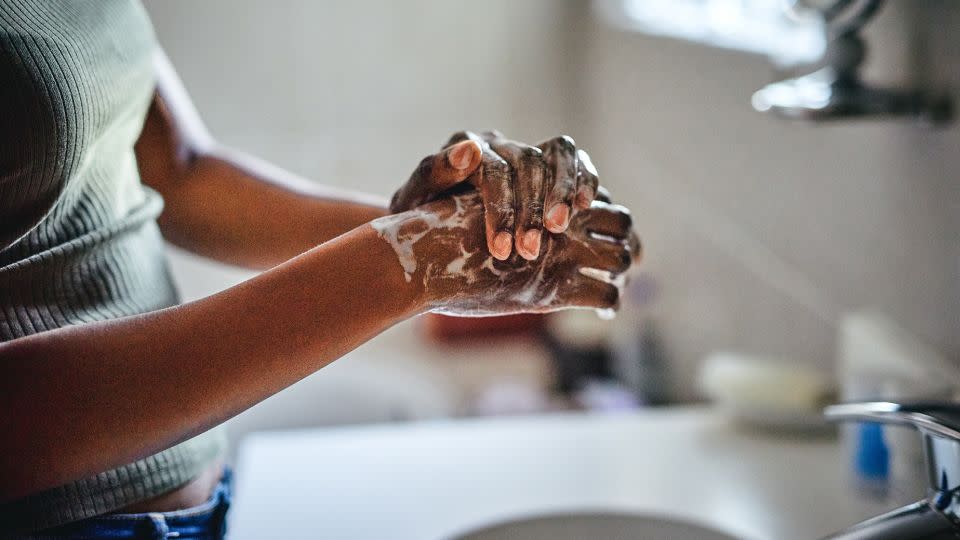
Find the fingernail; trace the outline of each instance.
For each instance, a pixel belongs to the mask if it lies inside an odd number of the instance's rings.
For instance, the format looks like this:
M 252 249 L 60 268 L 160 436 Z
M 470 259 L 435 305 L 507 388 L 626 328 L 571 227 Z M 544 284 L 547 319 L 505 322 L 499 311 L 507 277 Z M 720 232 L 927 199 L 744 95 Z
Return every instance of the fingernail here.
M 564 204 L 558 204 L 549 211 L 547 219 L 555 226 L 550 231 L 558 233 L 565 231 L 568 226 L 570 211 L 569 205 Z
M 504 260 L 510 255 L 512 240 L 512 235 L 508 232 L 499 232 L 494 238 L 493 244 L 494 252 L 492 255 L 499 260 Z
M 451 165 L 455 168 L 461 170 L 468 168 L 472 161 L 474 150 L 474 143 L 471 141 L 464 141 L 451 148 L 448 155 L 448 159 Z
M 530 260 L 535 260 L 539 255 L 541 239 L 541 231 L 536 229 L 532 229 L 524 233 L 523 240 L 524 246 L 527 252 L 527 256 L 524 257 Z

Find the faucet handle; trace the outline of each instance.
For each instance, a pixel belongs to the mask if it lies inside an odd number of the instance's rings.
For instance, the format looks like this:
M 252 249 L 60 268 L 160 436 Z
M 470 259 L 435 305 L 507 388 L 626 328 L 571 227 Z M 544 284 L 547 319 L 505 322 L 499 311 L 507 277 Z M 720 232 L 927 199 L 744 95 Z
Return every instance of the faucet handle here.
M 924 434 L 929 434 L 960 442 L 960 403 L 926 403 L 920 402 L 903 404 L 877 401 L 879 402 L 861 402 L 830 405 L 823 410 L 828 420 L 837 421 L 864 421 L 913 426 Z
M 960 403 L 923 403 L 862 402 L 832 405 L 825 408 L 824 413 L 828 420 L 837 421 L 851 420 L 903 425 L 914 427 L 922 434 L 927 463 L 929 488 L 936 494 L 931 500 L 938 510 L 956 516 L 960 515 Z

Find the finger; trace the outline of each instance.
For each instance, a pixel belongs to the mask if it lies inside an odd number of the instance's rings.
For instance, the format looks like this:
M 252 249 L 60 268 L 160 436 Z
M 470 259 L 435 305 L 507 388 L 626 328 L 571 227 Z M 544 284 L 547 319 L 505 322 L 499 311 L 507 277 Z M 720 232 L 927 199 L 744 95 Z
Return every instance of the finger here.
M 599 183 L 598 173 L 589 156 L 583 149 L 577 151 L 579 165 L 577 183 L 578 183 L 575 204 L 578 209 L 584 209 L 589 207 L 597 194 Z
M 511 255 L 513 244 L 513 233 L 515 220 L 514 193 L 511 176 L 511 166 L 491 148 L 490 142 L 497 140 L 505 141 L 504 136 L 498 130 L 489 130 L 478 135 L 468 131 L 455 134 L 451 140 L 468 138 L 482 143 L 483 151 L 483 172 L 474 176 L 474 184 L 479 190 L 484 203 L 485 227 L 485 234 L 489 251 L 493 257 L 499 260 L 505 260 Z
M 509 164 L 490 149 L 483 153 L 483 162 L 473 182 L 478 187 L 484 206 L 485 232 L 488 250 L 493 257 L 499 260 L 506 260 L 512 251 L 515 216 L 514 194 L 511 181 Z
M 583 270 L 568 281 L 558 292 L 558 298 L 563 305 L 600 309 L 618 309 L 620 301 L 620 290 L 616 285 L 603 280 L 593 278 L 583 274 Z
M 481 163 L 482 151 L 480 143 L 470 140 L 464 140 L 448 147 L 440 153 L 435 155 L 427 171 L 421 171 L 429 175 L 427 184 L 431 187 L 442 191 L 464 180 L 477 169 Z
M 479 141 L 465 140 L 448 147 L 439 153 L 424 158 L 401 189 L 396 192 L 390 204 L 391 211 L 401 211 L 413 208 L 431 200 L 444 191 L 468 178 L 480 165 L 482 158 L 482 149 Z
M 590 208 L 577 213 L 574 218 L 577 230 L 587 234 L 587 236 L 598 235 L 609 237 L 619 241 L 628 240 L 632 230 L 632 218 L 628 209 L 619 205 L 606 203 L 599 201 L 594 201 Z
M 547 169 L 540 150 L 534 147 L 500 139 L 490 143 L 491 148 L 510 164 L 513 174 L 514 204 L 516 209 L 515 232 L 515 243 L 518 253 L 527 260 L 535 260 L 539 255 L 542 237 L 543 213 L 543 190 L 547 173 Z
M 639 263 L 643 257 L 643 250 L 642 243 L 637 233 L 631 228 L 629 237 L 628 238 L 628 243 L 634 263 Z
M 623 273 L 634 263 L 630 245 L 627 241 L 611 241 L 600 239 L 592 239 L 575 247 L 574 259 L 582 266 L 602 270 L 613 275 L 618 275 Z
M 543 157 L 551 174 L 552 184 L 547 192 L 544 205 L 545 211 L 544 223 L 547 229 L 554 233 L 562 233 L 567 229 L 572 211 L 577 188 L 577 179 L 578 159 L 574 140 L 567 136 L 561 136 L 537 145 L 543 152 Z

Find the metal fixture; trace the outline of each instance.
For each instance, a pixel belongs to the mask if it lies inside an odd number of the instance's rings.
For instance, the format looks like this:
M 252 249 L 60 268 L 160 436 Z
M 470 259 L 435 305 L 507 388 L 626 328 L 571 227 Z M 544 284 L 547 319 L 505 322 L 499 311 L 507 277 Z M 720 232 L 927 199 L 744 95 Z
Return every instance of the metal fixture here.
M 866 45 L 858 33 L 882 6 L 882 0 L 788 0 L 789 8 L 799 16 L 814 14 L 822 18 L 828 35 L 827 51 L 812 73 L 770 84 L 754 93 L 752 99 L 753 108 L 762 112 L 772 111 L 785 117 L 817 121 L 856 117 L 892 117 L 911 118 L 933 125 L 947 124 L 952 118 L 951 100 L 945 95 L 934 95 L 922 90 L 904 90 L 872 87 L 862 81 L 859 71 L 866 56 Z
M 838 540 L 909 540 L 914 539 L 937 540 L 957 540 L 960 536 L 960 403 L 924 403 L 902 404 L 886 402 L 865 402 L 829 406 L 825 410 L 826 418 L 835 421 L 862 421 L 904 425 L 916 428 L 921 434 L 926 455 L 929 486 L 928 498 L 861 523 L 827 538 Z

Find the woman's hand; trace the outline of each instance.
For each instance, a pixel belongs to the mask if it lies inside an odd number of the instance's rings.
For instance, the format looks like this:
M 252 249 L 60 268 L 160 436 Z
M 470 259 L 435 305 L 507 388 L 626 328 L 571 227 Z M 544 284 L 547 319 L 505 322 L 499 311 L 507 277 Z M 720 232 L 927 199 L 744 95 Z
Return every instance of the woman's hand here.
M 639 255 L 631 228 L 631 216 L 625 208 L 597 200 L 570 218 L 565 234 L 547 234 L 538 247 L 537 257 L 532 261 L 514 255 L 502 261 L 491 256 L 485 246 L 483 209 L 485 202 L 477 191 L 470 192 L 429 203 L 414 210 L 374 220 L 370 225 L 394 248 L 407 280 L 422 285 L 427 309 L 455 315 L 487 315 L 523 312 L 547 312 L 569 307 L 615 309 L 619 303 L 621 276 Z
M 507 139 L 497 131 L 480 134 L 464 131 L 454 135 L 440 153 L 425 158 L 406 184 L 395 193 L 389 209 L 394 212 L 406 211 L 438 198 L 453 186 L 465 180 L 477 187 L 483 202 L 485 237 L 489 252 L 498 260 L 507 260 L 514 246 L 523 259 L 535 260 L 540 252 L 543 228 L 555 233 L 565 232 L 575 211 L 588 208 L 599 192 L 597 172 L 586 152 L 577 148 L 572 138 L 565 136 L 557 137 L 533 146 Z

